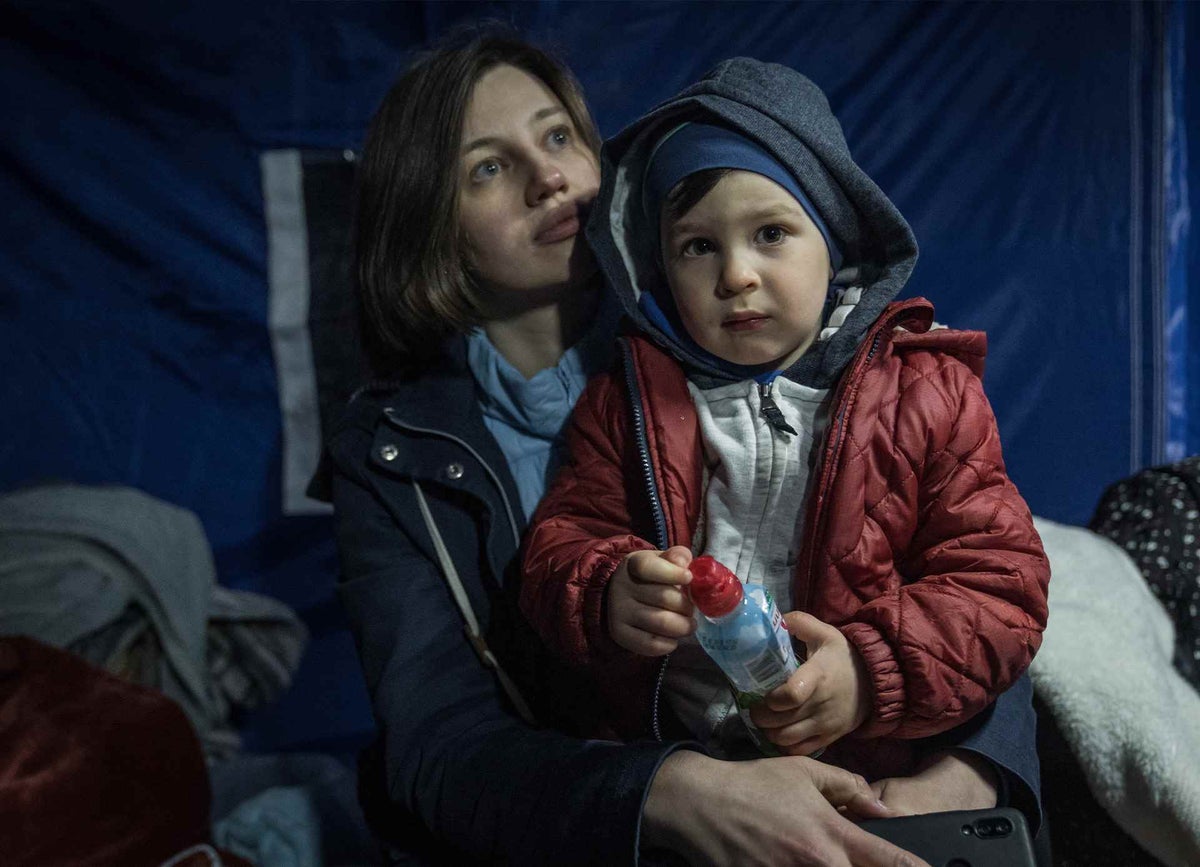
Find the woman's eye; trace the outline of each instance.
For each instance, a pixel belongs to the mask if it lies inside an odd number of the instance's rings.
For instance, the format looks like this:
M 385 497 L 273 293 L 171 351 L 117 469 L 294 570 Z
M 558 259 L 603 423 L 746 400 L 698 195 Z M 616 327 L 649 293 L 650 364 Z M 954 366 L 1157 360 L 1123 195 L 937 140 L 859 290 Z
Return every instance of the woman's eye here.
M 473 182 L 481 182 L 489 180 L 501 173 L 502 167 L 499 161 L 495 159 L 487 159 L 477 163 L 470 173 L 470 180 Z
M 682 247 L 682 254 L 685 256 L 701 256 L 709 254 L 715 250 L 715 246 L 710 240 L 703 238 L 693 238 L 685 242 Z
M 779 226 L 772 225 L 761 228 L 758 232 L 758 240 L 763 243 L 770 245 L 775 245 L 780 243 L 786 238 L 787 234 L 786 230 Z
M 571 143 L 572 135 L 571 129 L 565 126 L 553 128 L 547 135 L 547 141 L 549 145 L 556 148 L 561 148 Z

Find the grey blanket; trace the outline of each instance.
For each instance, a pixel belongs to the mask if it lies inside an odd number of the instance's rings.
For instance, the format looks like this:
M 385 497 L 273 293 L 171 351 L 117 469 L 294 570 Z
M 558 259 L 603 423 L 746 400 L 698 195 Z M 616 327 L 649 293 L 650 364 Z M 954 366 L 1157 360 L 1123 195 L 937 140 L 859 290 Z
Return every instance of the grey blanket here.
M 1030 671 L 1036 690 L 1049 707 L 1073 751 L 1096 799 L 1128 834 L 1165 865 L 1184 867 L 1200 866 L 1200 696 L 1173 666 L 1174 632 L 1172 621 L 1150 590 L 1133 561 L 1111 541 L 1088 530 L 1034 518 L 1054 573 L 1050 585 L 1050 616 L 1043 643 Z
M 284 603 L 258 594 L 228 590 L 217 584 L 211 551 L 199 520 L 193 513 L 130 488 L 57 485 L 22 490 L 0 497 L 0 634 L 23 634 L 77 653 L 93 663 L 142 684 L 158 688 L 179 703 L 190 718 L 210 758 L 229 754 L 239 746 L 230 719 L 233 707 L 250 708 L 277 698 L 289 685 L 308 637 L 305 627 Z

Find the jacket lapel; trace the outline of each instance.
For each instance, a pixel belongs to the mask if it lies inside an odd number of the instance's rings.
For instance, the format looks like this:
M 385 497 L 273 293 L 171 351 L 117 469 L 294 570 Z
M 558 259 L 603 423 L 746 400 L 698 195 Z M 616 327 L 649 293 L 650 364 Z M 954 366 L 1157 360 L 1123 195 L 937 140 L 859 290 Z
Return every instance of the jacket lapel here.
M 524 533 L 525 523 L 516 486 L 503 453 L 484 423 L 477 396 L 475 382 L 467 367 L 465 338 L 456 338 L 447 342 L 443 355 L 418 377 L 401 383 L 383 402 L 386 418 L 391 422 L 380 427 L 373 452 L 378 457 L 381 436 L 391 427 L 412 432 L 417 430 L 434 431 L 462 441 L 469 449 L 446 440 L 465 461 L 476 463 L 475 454 L 487 467 L 475 467 L 481 486 L 471 488 L 487 501 L 485 482 L 494 488 L 487 470 L 492 471 L 500 489 L 493 492 L 497 499 L 507 496 L 519 532 Z M 393 470 L 410 474 L 418 480 L 447 481 L 451 462 L 443 461 L 444 451 L 423 449 L 414 441 L 403 462 L 398 458 Z

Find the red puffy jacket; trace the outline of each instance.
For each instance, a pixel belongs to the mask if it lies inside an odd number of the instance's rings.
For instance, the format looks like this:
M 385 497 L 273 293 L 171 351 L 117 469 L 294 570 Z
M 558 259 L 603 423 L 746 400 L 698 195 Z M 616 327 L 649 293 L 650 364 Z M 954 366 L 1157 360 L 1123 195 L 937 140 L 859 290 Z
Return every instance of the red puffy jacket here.
M 1046 622 L 1049 567 L 1027 506 L 1006 474 L 996 425 L 980 381 L 987 340 L 982 332 L 929 330 L 934 310 L 924 298 L 890 305 L 872 327 L 839 382 L 806 507 L 803 540 L 793 584 L 795 606 L 839 627 L 863 656 L 874 683 L 874 708 L 854 738 L 917 738 L 942 732 L 978 712 L 1019 677 L 1034 657 Z M 604 619 L 606 582 L 630 551 L 692 544 L 704 499 L 701 436 L 698 420 L 680 365 L 642 336 L 633 336 L 624 341 L 625 369 L 594 378 L 580 399 L 569 427 L 569 458 L 535 513 L 526 546 L 521 604 L 540 634 L 567 659 L 588 668 L 613 715 L 608 723 L 623 737 L 642 737 L 658 726 L 655 679 L 662 662 L 623 651 L 608 636 Z M 897 773 L 910 758 L 882 745 L 864 751 L 862 743 L 838 763 Z

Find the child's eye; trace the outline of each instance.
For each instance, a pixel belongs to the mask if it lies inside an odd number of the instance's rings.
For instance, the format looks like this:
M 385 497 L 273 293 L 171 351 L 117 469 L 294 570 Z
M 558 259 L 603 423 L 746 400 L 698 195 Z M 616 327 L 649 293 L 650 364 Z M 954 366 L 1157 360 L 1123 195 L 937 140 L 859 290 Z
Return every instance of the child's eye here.
M 471 170 L 469 174 L 469 178 L 471 182 L 476 183 L 485 182 L 499 175 L 503 168 L 499 160 L 492 158 L 487 158 L 476 164 Z
M 682 245 L 681 251 L 683 256 L 690 257 L 703 256 L 713 252 L 716 246 L 709 240 L 705 238 L 691 238 Z
M 572 140 L 572 129 L 564 124 L 563 126 L 556 127 L 549 131 L 546 137 L 547 144 L 551 147 L 557 149 L 563 148 L 570 144 Z
M 758 232 L 756 240 L 767 245 L 776 245 L 782 243 L 787 236 L 787 232 L 782 226 L 770 225 L 762 227 Z

